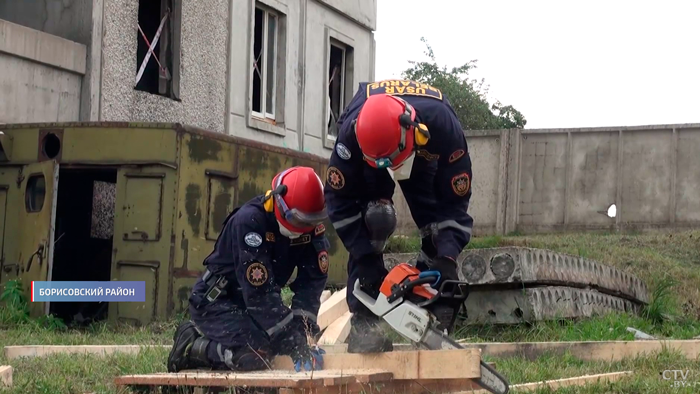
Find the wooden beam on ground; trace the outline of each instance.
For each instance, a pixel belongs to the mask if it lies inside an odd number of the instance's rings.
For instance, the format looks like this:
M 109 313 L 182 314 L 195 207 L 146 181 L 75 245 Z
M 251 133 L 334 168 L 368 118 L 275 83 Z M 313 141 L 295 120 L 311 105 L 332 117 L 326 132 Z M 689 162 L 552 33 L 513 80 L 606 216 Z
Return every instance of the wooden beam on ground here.
M 337 371 L 329 370 L 306 372 L 272 371 L 248 372 L 247 373 L 198 371 L 194 372 L 164 373 L 119 376 L 115 378 L 115 384 L 119 386 L 131 385 L 146 386 L 182 386 L 205 387 L 260 387 L 277 388 L 281 387 L 298 388 L 307 388 L 342 385 L 359 381 L 372 381 L 389 380 L 393 378 L 391 374 L 381 370 L 360 369 L 360 370 Z
M 84 354 L 105 355 L 119 353 L 138 354 L 142 349 L 149 348 L 171 348 L 171 345 L 29 345 L 25 346 L 5 346 L 4 349 L 6 358 L 10 360 L 22 357 L 38 357 L 53 354 Z
M 532 342 L 510 343 L 473 343 L 459 342 L 465 347 L 481 349 L 483 355 L 493 357 L 523 357 L 529 360 L 534 360 L 546 353 L 551 354 L 562 355 L 568 352 L 575 357 L 588 361 L 616 361 L 661 351 L 667 349 L 679 352 L 688 359 L 696 359 L 700 354 L 700 340 L 646 340 L 642 341 L 595 341 L 573 342 Z
M 510 385 L 509 392 L 526 392 L 535 391 L 541 388 L 548 387 L 555 390 L 559 388 L 574 386 L 582 386 L 593 383 L 604 383 L 617 381 L 624 377 L 632 374 L 632 371 L 623 371 L 625 372 L 603 373 L 604 374 L 587 375 L 576 377 L 520 384 Z M 482 390 L 465 392 L 458 394 L 488 394 L 488 391 L 481 389 Z
M 351 325 L 350 320 L 353 314 L 349 311 L 344 313 L 341 317 L 336 320 L 326 328 L 318 342 L 319 346 L 328 345 L 334 345 L 344 343 L 350 332 Z
M 0 386 L 11 387 L 13 383 L 12 379 L 13 375 L 13 367 L 8 365 L 2 365 L 4 366 L 0 366 Z
M 323 330 L 348 311 L 348 307 L 346 299 L 347 291 L 345 288 L 332 294 L 330 298 L 321 304 L 318 314 L 317 323 L 320 329 Z
M 369 354 L 360 354 L 340 353 L 324 355 L 324 369 L 329 370 L 348 370 L 369 369 L 382 370 L 393 373 L 394 379 L 469 379 L 481 377 L 480 367 L 481 355 L 479 349 L 462 349 L 460 350 L 436 350 L 398 351 Z M 294 367 L 291 359 L 287 356 L 279 356 L 273 362 L 272 369 L 292 371 Z
M 320 302 L 321 304 L 330 298 L 331 294 L 331 291 L 329 290 L 324 290 L 321 295 L 320 298 Z
M 389 393 L 404 394 L 422 394 L 429 393 L 433 394 L 452 393 L 468 390 L 477 390 L 481 388 L 471 379 L 424 379 L 420 380 L 397 380 L 373 382 L 359 382 L 349 383 L 343 386 L 339 390 L 338 386 L 317 387 L 309 389 L 296 389 L 286 388 L 280 389 L 279 394 L 375 394 L 385 394 Z

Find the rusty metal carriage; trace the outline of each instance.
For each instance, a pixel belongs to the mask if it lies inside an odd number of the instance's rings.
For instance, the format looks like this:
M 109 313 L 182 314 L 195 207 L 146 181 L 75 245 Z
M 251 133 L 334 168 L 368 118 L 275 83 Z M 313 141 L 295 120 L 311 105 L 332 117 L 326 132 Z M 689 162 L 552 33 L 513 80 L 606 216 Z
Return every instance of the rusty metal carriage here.
M 49 313 L 73 319 L 105 318 L 111 321 L 130 321 L 140 324 L 170 317 L 185 309 L 191 286 L 202 269 L 202 261 L 210 253 L 225 218 L 232 209 L 266 190 L 274 174 L 288 166 L 303 165 L 312 167 L 321 175 L 326 172 L 328 158 L 177 124 L 100 122 L 0 125 L 0 245 L 0 284 L 19 278 L 27 290 L 33 280 L 76 281 L 146 281 L 146 303 L 30 303 L 31 315 Z M 329 283 L 342 283 L 346 277 L 347 253 L 329 222 L 326 226 L 330 245 Z

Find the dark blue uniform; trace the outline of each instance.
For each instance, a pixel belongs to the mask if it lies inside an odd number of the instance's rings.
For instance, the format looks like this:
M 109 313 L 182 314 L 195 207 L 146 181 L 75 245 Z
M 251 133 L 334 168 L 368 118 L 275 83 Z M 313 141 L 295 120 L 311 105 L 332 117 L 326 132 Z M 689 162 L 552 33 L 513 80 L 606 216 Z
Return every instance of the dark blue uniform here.
M 326 284 L 329 261 L 327 252 L 329 245 L 323 225 L 317 226 L 314 232 L 295 239 L 290 239 L 281 235 L 274 214 L 266 211 L 263 205 L 263 196 L 259 196 L 233 211 L 226 222 L 212 252 L 205 260 L 206 271 L 195 284 L 190 300 L 190 313 L 195 324 L 205 337 L 217 343 L 211 343 L 207 350 L 209 360 L 219 368 L 231 367 L 231 362 L 225 358 L 226 348 L 232 353 L 248 348 L 268 354 L 277 354 L 278 350 L 274 348 L 274 338 L 287 335 L 288 330 L 299 329 L 299 321 L 315 322 L 320 304 L 320 296 Z M 290 287 L 294 293 L 291 310 L 282 303 L 281 288 L 287 284 L 295 268 L 298 274 Z M 213 301 L 207 300 L 207 293 L 213 298 L 219 289 L 224 291 Z
M 362 213 L 368 202 L 380 199 L 392 200 L 395 183 L 386 169 L 375 169 L 365 162 L 354 133 L 353 123 L 369 95 L 386 93 L 398 96 L 413 106 L 417 114 L 416 121 L 427 125 L 431 138 L 425 146 L 418 146 L 410 179 L 398 181 L 417 227 L 421 230 L 422 250 L 419 268 L 423 269 L 427 267 L 424 262 L 439 256 L 455 259 L 470 240 L 473 220 L 467 213 L 471 192 L 472 169 L 467 143 L 460 123 L 447 98 L 435 87 L 410 81 L 385 81 L 374 83 L 360 83 L 358 91 L 338 120 L 339 134 L 330 160 L 324 192 L 330 219 L 350 255 L 348 266 L 348 303 L 351 311 L 363 311 L 364 307 L 351 295 L 355 280 L 362 276 L 364 283 L 375 284 L 387 274 L 381 255 L 373 252 Z

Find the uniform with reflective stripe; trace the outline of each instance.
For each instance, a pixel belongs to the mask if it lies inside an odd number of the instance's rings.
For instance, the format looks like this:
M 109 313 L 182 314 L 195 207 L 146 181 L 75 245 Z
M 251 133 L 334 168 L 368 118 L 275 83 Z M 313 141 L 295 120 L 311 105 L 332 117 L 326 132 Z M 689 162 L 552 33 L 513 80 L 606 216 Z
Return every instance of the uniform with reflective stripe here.
M 366 257 L 372 254 L 369 236 L 362 215 L 363 210 L 369 201 L 393 198 L 395 183 L 386 169 L 375 169 L 364 162 L 352 125 L 368 95 L 387 93 L 398 96 L 413 106 L 417 113 L 417 121 L 426 125 L 432 137 L 426 145 L 418 146 L 410 179 L 398 182 L 416 224 L 422 231 L 422 253 L 430 258 L 445 256 L 455 259 L 471 239 L 473 220 L 467 212 L 471 195 L 472 166 L 466 140 L 459 121 L 446 96 L 436 88 L 409 81 L 386 81 L 373 83 L 360 83 L 357 92 L 337 121 L 339 133 L 330 160 L 324 189 L 327 207 L 330 219 L 344 245 L 350 254 L 348 288 L 352 288 L 358 276 L 358 261 L 381 263 L 381 259 Z M 364 307 L 348 292 L 348 302 L 351 310 Z M 384 275 L 386 271 L 378 266 L 376 275 Z
M 212 253 L 205 259 L 204 265 L 212 277 L 222 276 L 228 281 L 224 293 L 212 302 L 207 300 L 205 295 L 210 287 L 202 277 L 195 283 L 190 300 L 190 313 L 194 322 L 206 337 L 233 351 L 245 346 L 255 349 L 269 349 L 270 338 L 290 327 L 294 316 L 305 316 L 314 322 L 320 306 L 320 297 L 327 280 L 327 265 L 320 264 L 323 255 L 327 264 L 328 241 L 323 231 L 317 231 L 292 240 L 281 235 L 274 214 L 265 211 L 262 196 L 258 196 L 232 212 L 226 221 Z M 291 309 L 282 303 L 281 290 L 289 280 L 296 267 L 297 275 L 290 288 L 294 293 Z M 212 358 L 222 353 L 213 349 L 208 352 Z

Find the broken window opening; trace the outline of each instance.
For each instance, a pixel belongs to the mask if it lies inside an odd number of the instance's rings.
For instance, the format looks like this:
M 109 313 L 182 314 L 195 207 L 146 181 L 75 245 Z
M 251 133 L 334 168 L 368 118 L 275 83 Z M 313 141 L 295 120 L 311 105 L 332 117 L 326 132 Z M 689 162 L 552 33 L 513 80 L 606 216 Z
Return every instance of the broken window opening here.
M 254 48 L 253 71 L 252 110 L 255 116 L 272 120 L 275 120 L 276 94 L 276 67 L 278 16 L 270 11 L 257 7 L 255 8 L 254 37 L 253 50 Z
M 136 82 L 134 89 L 179 100 L 180 21 L 181 0 L 139 0 L 137 31 Z
M 331 39 L 330 48 L 328 80 L 328 121 L 327 125 L 328 129 L 327 136 L 330 139 L 335 139 L 338 134 L 337 125 L 337 120 L 345 107 L 345 102 L 346 80 L 349 72 L 348 65 L 348 55 L 352 48 Z

